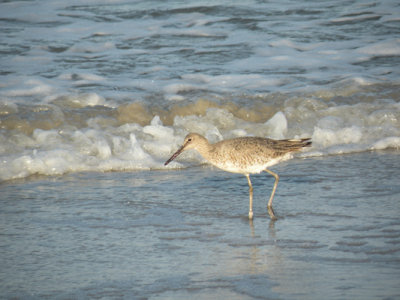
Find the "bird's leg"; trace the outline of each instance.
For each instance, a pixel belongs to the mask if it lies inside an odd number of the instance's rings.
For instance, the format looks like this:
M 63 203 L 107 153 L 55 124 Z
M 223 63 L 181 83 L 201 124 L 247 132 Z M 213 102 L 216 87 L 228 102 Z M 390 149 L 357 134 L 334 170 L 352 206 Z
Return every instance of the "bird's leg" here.
M 268 203 L 267 207 L 269 215 L 270 215 L 271 219 L 276 219 L 276 217 L 273 210 L 272 205 L 273 198 L 279 181 L 279 175 L 267 169 L 264 170 L 273 176 L 274 176 L 275 180 L 275 181 L 271 195 L 269 200 Z
M 253 218 L 253 209 L 252 211 L 253 203 L 253 189 L 250 178 L 249 174 L 246 174 L 247 182 L 248 180 L 249 190 L 249 219 L 252 220 Z

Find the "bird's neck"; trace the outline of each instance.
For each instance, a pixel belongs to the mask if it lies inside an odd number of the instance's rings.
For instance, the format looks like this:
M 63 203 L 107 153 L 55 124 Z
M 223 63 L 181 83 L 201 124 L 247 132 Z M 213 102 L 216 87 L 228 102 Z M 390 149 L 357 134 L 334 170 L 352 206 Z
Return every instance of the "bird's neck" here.
M 214 147 L 214 145 L 209 143 L 205 138 L 204 140 L 200 140 L 202 141 L 197 145 L 196 149 L 201 155 L 201 156 L 207 160 L 210 160 L 211 153 Z

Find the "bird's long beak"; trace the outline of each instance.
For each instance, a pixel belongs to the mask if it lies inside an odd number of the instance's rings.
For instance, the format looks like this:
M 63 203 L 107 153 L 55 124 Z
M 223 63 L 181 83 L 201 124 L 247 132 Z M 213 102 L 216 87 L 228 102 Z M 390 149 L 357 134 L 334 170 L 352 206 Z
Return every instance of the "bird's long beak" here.
M 180 147 L 168 160 L 164 163 L 165 167 L 167 165 L 173 160 L 182 152 L 183 152 L 184 148 L 186 147 L 186 143 Z

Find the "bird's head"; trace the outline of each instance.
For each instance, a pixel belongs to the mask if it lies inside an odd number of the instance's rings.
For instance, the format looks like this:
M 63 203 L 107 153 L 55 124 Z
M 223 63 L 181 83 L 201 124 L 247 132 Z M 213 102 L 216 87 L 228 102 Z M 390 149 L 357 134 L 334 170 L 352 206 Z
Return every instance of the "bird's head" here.
M 184 151 L 190 149 L 195 149 L 205 141 L 207 140 L 204 137 L 199 134 L 195 133 L 189 133 L 185 138 L 183 143 L 181 147 L 166 161 L 164 165 L 167 165 L 173 160 L 180 154 Z

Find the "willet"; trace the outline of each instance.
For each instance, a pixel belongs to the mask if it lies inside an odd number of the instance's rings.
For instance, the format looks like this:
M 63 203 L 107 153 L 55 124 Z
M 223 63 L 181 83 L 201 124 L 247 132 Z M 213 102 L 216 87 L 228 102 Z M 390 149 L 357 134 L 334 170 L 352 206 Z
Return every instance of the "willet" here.
M 253 188 L 250 178 L 250 174 L 260 173 L 265 171 L 274 176 L 275 181 L 267 207 L 271 219 L 276 219 L 274 212 L 272 208 L 272 203 L 279 179 L 279 175 L 266 168 L 268 168 L 280 162 L 291 158 L 291 153 L 299 151 L 304 147 L 312 146 L 310 138 L 297 139 L 275 140 L 267 138 L 257 137 L 240 137 L 221 141 L 211 145 L 206 138 L 199 134 L 195 133 L 191 133 L 186 136 L 183 144 L 165 163 L 166 166 L 181 153 L 185 150 L 194 149 L 198 151 L 208 162 L 217 167 L 228 172 L 244 174 L 247 179 L 249 187 L 249 219 L 253 219 L 253 211 L 252 207 L 253 201 Z

